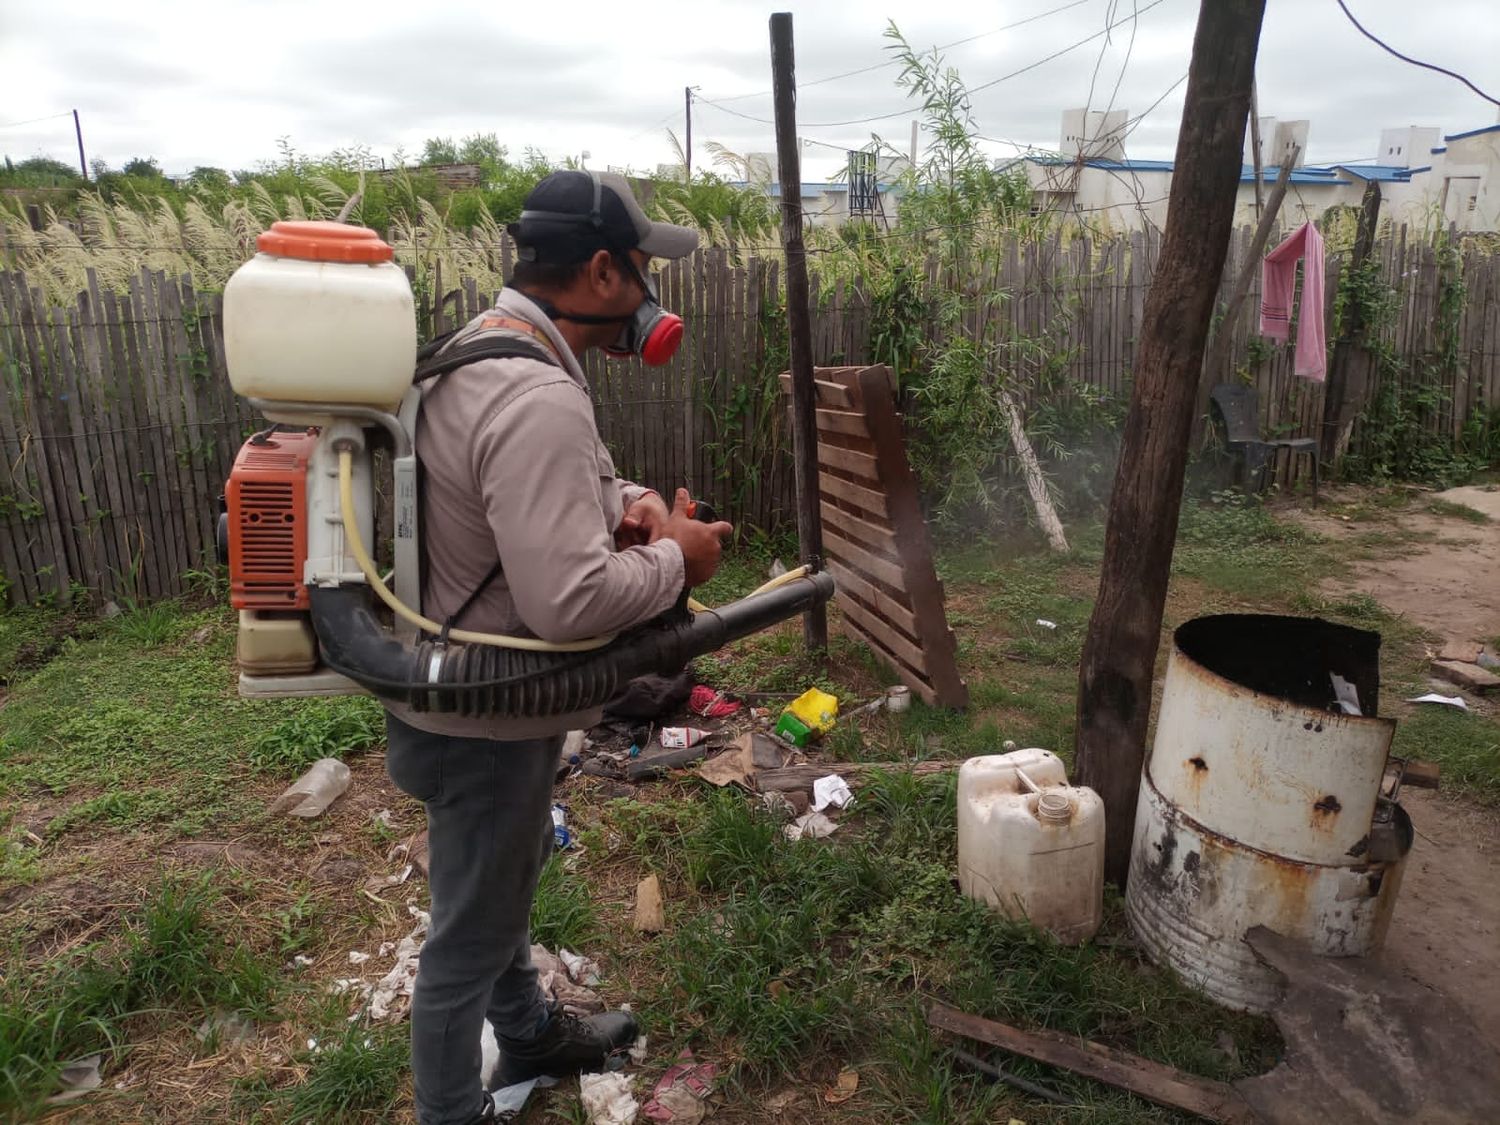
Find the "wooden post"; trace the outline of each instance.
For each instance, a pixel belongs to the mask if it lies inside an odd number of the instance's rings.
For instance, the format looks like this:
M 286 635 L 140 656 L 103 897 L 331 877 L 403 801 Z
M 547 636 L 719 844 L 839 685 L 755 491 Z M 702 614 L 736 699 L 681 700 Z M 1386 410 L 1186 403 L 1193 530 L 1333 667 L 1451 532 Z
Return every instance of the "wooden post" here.
M 782 208 L 782 239 L 785 254 L 793 417 L 793 451 L 798 512 L 799 549 L 802 562 L 821 562 L 822 553 L 814 384 L 808 280 L 803 232 L 800 187 L 800 154 L 796 131 L 794 58 L 792 13 L 784 12 L 770 16 L 774 109 Z M 804 638 L 809 649 L 824 650 L 827 644 L 826 610 L 822 604 L 804 614 Z
M 1145 302 L 1134 385 L 1108 517 L 1100 587 L 1082 656 L 1077 717 L 1076 757 L 1079 780 L 1099 792 L 1106 808 L 1106 877 L 1121 887 L 1126 882 L 1152 696 L 1153 669 L 1158 647 L 1203 352 L 1231 232 L 1264 0 L 1201 0 L 1166 227 L 1157 270 Z
M 1355 417 L 1368 389 L 1370 355 L 1364 346 L 1365 326 L 1362 307 L 1357 301 L 1347 304 L 1343 322 L 1339 327 L 1325 388 L 1323 421 L 1320 437 L 1320 454 L 1325 464 L 1332 465 L 1347 449 Z M 1381 195 L 1378 183 L 1372 179 L 1367 185 L 1363 196 L 1355 243 L 1348 269 L 1351 276 L 1362 268 L 1371 253 L 1379 216 Z

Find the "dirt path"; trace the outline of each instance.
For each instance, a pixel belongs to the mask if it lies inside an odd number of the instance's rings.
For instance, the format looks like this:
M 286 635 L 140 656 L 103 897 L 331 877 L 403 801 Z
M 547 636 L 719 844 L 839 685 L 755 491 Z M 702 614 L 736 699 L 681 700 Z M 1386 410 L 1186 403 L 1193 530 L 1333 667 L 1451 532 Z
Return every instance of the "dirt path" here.
M 1468 1014 L 1489 1041 L 1500 1047 L 1500 829 L 1497 813 L 1457 798 L 1409 789 L 1401 798 L 1419 834 L 1405 874 L 1383 959 L 1415 980 L 1443 994 Z M 1500 487 L 1451 489 L 1427 499 L 1466 506 L 1489 516 L 1489 522 L 1473 522 L 1424 510 L 1402 511 L 1395 517 L 1392 550 L 1352 563 L 1352 575 L 1324 583 L 1329 593 L 1361 592 L 1446 640 L 1491 641 L 1500 634 Z M 1348 541 L 1370 531 L 1369 523 L 1343 520 L 1325 510 L 1299 512 L 1299 521 L 1334 540 Z
M 1430 500 L 1464 505 L 1489 516 L 1489 523 L 1474 523 L 1425 511 L 1401 511 L 1397 519 L 1402 534 L 1418 537 L 1411 549 L 1389 557 L 1356 561 L 1351 582 L 1332 580 L 1326 586 L 1346 590 L 1351 588 L 1369 594 L 1387 608 L 1447 639 L 1484 641 L 1500 637 L 1500 568 L 1494 565 L 1500 557 L 1500 486 L 1456 488 L 1431 496 Z M 1299 521 L 1336 541 L 1347 540 L 1370 530 L 1369 524 L 1350 522 L 1305 509 L 1299 515 Z
M 1410 856 L 1382 959 L 1415 980 L 1444 994 L 1466 1012 L 1489 1041 L 1500 1048 L 1500 878 L 1500 827 L 1494 814 L 1461 801 L 1426 792 L 1408 791 L 1400 799 L 1412 818 L 1418 837 Z

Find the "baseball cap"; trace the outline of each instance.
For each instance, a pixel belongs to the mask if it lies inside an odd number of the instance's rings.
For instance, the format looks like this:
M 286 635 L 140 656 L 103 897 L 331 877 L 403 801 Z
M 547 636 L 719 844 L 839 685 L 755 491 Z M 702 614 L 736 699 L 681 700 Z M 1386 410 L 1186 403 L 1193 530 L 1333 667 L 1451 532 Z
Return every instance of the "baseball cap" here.
M 698 247 L 699 233 L 689 228 L 649 220 L 635 199 L 627 181 L 620 174 L 569 170 L 550 173 L 528 194 L 519 220 L 506 228 L 517 241 L 522 259 L 562 264 L 584 260 L 601 249 L 624 251 L 635 248 L 653 257 L 672 259 L 685 257 Z

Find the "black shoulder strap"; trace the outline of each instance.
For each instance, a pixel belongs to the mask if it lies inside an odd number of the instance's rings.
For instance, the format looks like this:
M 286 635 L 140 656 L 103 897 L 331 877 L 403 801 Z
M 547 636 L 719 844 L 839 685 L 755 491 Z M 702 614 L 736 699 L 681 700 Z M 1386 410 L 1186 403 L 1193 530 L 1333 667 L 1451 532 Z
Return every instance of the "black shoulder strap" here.
M 459 329 L 437 337 L 419 350 L 413 378 L 414 385 L 482 360 L 504 358 L 531 358 L 553 366 L 560 366 L 554 356 L 544 348 L 519 336 L 490 334 L 446 348 Z M 455 612 L 445 620 L 439 638 L 439 644 L 446 644 L 451 630 L 463 615 L 504 570 L 499 559 Z
M 559 366 L 557 359 L 543 347 L 519 336 L 494 334 L 484 335 L 443 350 L 455 333 L 448 333 L 431 341 L 420 350 L 412 384 L 418 384 L 431 378 L 446 374 L 460 367 L 487 359 L 514 358 L 534 359 L 552 366 Z

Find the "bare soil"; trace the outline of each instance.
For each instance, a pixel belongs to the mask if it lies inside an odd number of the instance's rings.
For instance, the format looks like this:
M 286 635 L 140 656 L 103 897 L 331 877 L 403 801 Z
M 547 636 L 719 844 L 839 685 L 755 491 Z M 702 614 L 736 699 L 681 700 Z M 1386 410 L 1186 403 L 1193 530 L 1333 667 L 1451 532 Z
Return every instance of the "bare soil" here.
M 1409 790 L 1401 797 L 1417 831 L 1383 957 L 1389 964 L 1450 1000 L 1468 1015 L 1491 1043 L 1500 1046 L 1500 873 L 1500 821 L 1495 812 L 1455 797 Z M 1500 487 L 1458 487 L 1428 498 L 1472 507 L 1490 518 L 1485 524 L 1421 510 L 1405 510 L 1395 516 L 1402 540 L 1351 564 L 1351 574 L 1323 583 L 1329 593 L 1362 592 L 1443 640 L 1488 641 L 1500 636 L 1500 508 Z M 1369 524 L 1345 520 L 1327 509 L 1301 510 L 1299 521 L 1334 539 L 1352 541 L 1369 532 Z

